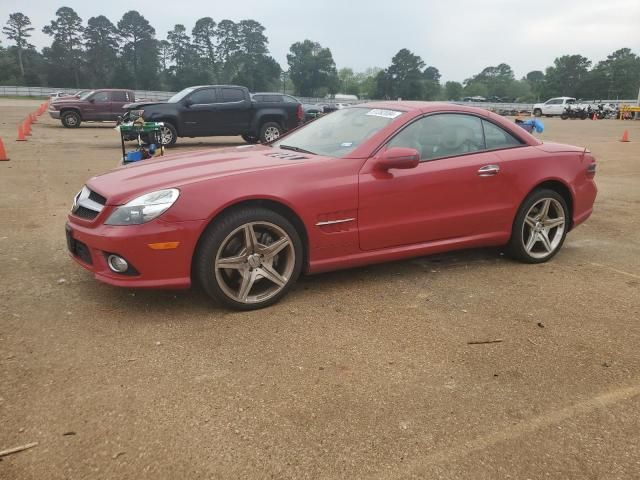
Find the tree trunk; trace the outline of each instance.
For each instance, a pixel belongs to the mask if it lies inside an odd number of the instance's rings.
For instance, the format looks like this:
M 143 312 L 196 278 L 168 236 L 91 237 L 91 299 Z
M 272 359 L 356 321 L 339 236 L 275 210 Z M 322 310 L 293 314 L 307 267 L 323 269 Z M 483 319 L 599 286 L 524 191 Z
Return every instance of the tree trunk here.
M 18 60 L 21 73 L 21 76 L 24 77 L 25 73 L 23 64 L 22 55 L 22 50 L 19 46 L 18 48 Z

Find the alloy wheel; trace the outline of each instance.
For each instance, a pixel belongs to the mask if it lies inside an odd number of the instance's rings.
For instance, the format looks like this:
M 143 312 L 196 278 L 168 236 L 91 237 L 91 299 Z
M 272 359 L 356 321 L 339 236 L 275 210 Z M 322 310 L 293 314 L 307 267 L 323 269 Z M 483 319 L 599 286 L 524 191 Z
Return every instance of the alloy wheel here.
M 173 135 L 172 130 L 165 126 L 162 128 L 160 133 L 162 145 L 168 145 L 172 142 L 173 138 Z
M 522 239 L 524 248 L 528 255 L 537 259 L 542 259 L 553 254 L 562 242 L 566 221 L 563 208 L 559 201 L 553 198 L 542 198 L 533 204 L 526 213 L 522 227 Z
M 276 140 L 280 135 L 280 130 L 276 127 L 271 126 L 267 128 L 264 133 L 264 137 L 267 143 L 269 143 Z
M 246 304 L 263 302 L 278 294 L 287 284 L 291 278 L 295 264 L 295 252 L 292 240 L 282 228 L 270 222 L 251 222 L 240 226 L 227 235 L 218 249 L 214 263 L 214 269 L 217 282 L 224 294 L 233 300 Z

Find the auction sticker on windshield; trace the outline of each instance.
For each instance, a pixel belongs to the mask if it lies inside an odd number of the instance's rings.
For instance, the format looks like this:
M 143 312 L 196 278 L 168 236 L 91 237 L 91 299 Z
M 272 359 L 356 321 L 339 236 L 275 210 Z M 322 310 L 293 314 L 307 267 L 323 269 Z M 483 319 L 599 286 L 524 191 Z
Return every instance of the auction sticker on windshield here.
M 380 117 L 393 119 L 397 117 L 403 113 L 404 112 L 391 110 L 381 109 L 372 109 L 365 115 L 372 116 L 376 116 Z

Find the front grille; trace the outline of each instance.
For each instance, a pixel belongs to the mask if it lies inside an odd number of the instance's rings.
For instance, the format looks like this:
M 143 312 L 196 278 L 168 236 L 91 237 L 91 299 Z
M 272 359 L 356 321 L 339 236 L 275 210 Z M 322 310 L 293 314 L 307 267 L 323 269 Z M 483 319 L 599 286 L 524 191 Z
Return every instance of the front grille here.
M 102 205 L 106 205 L 106 198 L 94 191 L 90 190 L 90 193 L 88 198 Z
M 91 220 L 95 218 L 96 218 L 99 213 L 99 212 L 86 208 L 82 206 L 78 206 L 76 210 L 72 213 L 76 216 L 85 219 Z
M 95 219 L 103 209 L 106 202 L 106 198 L 98 193 L 91 190 L 88 187 L 84 186 L 80 192 L 75 196 L 72 212 L 73 215 L 82 219 L 91 220 Z

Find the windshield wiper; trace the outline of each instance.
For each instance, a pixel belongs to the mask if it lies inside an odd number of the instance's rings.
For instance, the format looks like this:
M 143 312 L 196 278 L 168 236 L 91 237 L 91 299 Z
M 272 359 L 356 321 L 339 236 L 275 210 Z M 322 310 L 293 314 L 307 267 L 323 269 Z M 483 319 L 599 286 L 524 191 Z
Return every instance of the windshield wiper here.
M 297 151 L 296 152 L 309 154 L 316 155 L 316 153 L 303 149 L 299 147 L 287 145 L 279 145 L 279 148 L 287 150 Z

